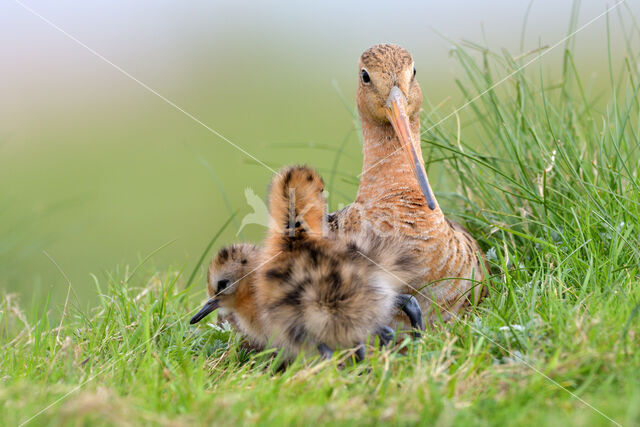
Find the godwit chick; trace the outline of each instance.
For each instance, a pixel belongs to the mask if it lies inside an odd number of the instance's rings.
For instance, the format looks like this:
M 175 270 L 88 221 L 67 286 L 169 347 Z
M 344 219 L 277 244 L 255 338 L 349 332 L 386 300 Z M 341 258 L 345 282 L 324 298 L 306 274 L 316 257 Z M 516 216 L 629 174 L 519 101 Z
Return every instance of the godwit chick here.
M 357 360 L 364 356 L 363 344 L 369 335 L 378 334 L 384 342 L 389 335 L 389 325 L 396 307 L 401 307 L 410 319 L 412 326 L 423 329 L 422 314 L 416 300 L 411 296 L 398 292 L 407 283 L 414 283 L 422 268 L 404 244 L 402 239 L 360 233 L 333 239 L 327 238 L 325 232 L 326 204 L 323 180 L 311 168 L 298 166 L 286 168 L 273 178 L 269 198 L 271 221 L 261 258 L 271 260 L 258 270 L 255 285 L 255 295 L 262 312 L 263 325 L 269 337 L 291 357 L 303 350 L 318 349 L 324 357 L 330 357 L 334 349 L 358 347 Z
M 358 66 L 359 80 L 356 101 L 362 127 L 364 157 L 362 175 L 355 202 L 339 211 L 329 215 L 329 226 L 335 234 L 349 233 L 367 228 L 383 235 L 392 231 L 406 238 L 406 244 L 423 265 L 422 284 L 433 284 L 415 294 L 422 309 L 432 320 L 440 313 L 446 321 L 470 302 L 476 304 L 487 289 L 478 285 L 485 277 L 486 261 L 476 241 L 464 227 L 446 218 L 438 205 L 428 181 L 421 153 L 419 112 L 422 104 L 422 93 L 416 78 L 416 70 L 412 56 L 402 47 L 389 44 L 372 46 L 361 55 Z M 403 292 L 410 293 L 415 290 L 407 286 Z
M 258 265 L 260 248 L 251 244 L 243 243 L 221 248 L 209 265 L 207 283 L 207 288 L 210 299 L 203 307 L 191 320 L 191 324 L 197 323 L 213 311 L 219 308 L 219 314 L 229 319 L 231 324 L 247 338 L 252 346 L 262 349 L 267 345 L 267 337 L 262 325 L 259 308 L 256 304 L 254 293 L 255 271 Z

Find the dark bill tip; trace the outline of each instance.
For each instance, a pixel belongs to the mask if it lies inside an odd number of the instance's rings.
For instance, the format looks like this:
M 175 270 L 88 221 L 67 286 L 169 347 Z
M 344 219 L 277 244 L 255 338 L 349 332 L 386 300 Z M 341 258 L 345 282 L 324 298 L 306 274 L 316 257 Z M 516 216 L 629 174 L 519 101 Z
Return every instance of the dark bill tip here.
M 411 148 L 414 164 L 414 169 L 416 172 L 416 177 L 420 186 L 428 206 L 431 210 L 435 210 L 436 207 L 435 198 L 432 193 L 426 174 L 424 172 L 424 168 L 421 166 L 419 158 L 417 154 L 413 148 Z
M 215 310 L 219 307 L 219 300 L 215 299 L 211 299 L 205 303 L 201 310 L 192 317 L 189 323 L 193 325 L 193 324 L 197 323 L 204 318 L 210 313 Z

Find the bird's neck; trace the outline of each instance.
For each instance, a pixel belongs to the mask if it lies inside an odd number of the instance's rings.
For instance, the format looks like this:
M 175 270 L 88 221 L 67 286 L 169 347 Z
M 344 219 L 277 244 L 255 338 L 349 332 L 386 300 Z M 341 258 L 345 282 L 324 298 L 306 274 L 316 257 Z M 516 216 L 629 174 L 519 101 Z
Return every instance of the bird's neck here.
M 432 211 L 428 208 L 424 196 L 404 150 L 401 145 L 391 124 L 371 122 L 361 117 L 363 137 L 363 152 L 364 156 L 362 174 L 356 202 L 365 203 L 374 203 L 382 198 L 386 200 L 410 198 L 422 202 L 417 208 L 427 210 L 429 214 L 441 216 L 442 214 L 436 201 L 436 209 Z M 414 140 L 420 141 L 420 118 L 416 117 L 409 121 Z M 422 159 L 421 147 L 416 143 L 417 155 Z

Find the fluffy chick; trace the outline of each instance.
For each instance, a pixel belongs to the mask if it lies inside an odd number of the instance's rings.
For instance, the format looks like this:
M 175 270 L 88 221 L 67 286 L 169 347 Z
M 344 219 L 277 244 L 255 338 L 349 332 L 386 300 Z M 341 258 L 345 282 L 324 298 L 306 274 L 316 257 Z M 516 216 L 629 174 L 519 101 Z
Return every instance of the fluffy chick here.
M 260 247 L 246 243 L 242 243 L 223 247 L 212 260 L 208 269 L 207 288 L 210 299 L 198 313 L 191 319 L 190 324 L 196 324 L 214 310 L 219 309 L 218 314 L 226 319 L 247 338 L 252 346 L 261 349 L 267 345 L 267 337 L 263 327 L 259 309 L 256 304 L 254 287 L 255 273 L 260 257 Z
M 389 336 L 389 326 L 396 307 L 400 306 L 409 316 L 414 327 L 423 328 L 422 314 L 414 297 L 398 293 L 408 283 L 414 283 L 423 269 L 399 237 L 382 237 L 366 233 L 331 238 L 326 237 L 324 184 L 320 176 L 311 169 L 300 165 L 284 169 L 274 177 L 270 191 L 269 202 L 271 225 L 261 254 L 264 264 L 258 270 L 254 287 L 265 333 L 275 345 L 284 349 L 291 358 L 300 352 L 317 348 L 324 357 L 329 357 L 334 349 L 359 347 L 356 357 L 363 358 L 362 345 L 371 334 L 377 334 L 386 340 Z

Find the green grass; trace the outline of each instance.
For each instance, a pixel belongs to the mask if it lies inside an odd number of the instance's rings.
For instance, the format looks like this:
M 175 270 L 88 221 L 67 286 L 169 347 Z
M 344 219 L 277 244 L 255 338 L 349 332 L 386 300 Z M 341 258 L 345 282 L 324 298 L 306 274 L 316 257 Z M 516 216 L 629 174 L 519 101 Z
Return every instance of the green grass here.
M 638 29 L 636 22 L 628 32 L 627 56 L 622 64 L 610 63 L 610 87 L 605 93 L 592 93 L 575 64 L 570 44 L 565 48 L 560 79 L 548 80 L 537 61 L 514 75 L 460 112 L 460 133 L 455 116 L 439 123 L 449 113 L 425 104 L 423 150 L 428 167 L 440 163 L 446 172 L 436 193 L 447 212 L 465 222 L 487 251 L 493 266 L 489 298 L 458 322 L 432 325 L 421 342 L 404 341 L 391 350 L 374 352 L 364 363 L 339 370 L 338 362 L 298 361 L 283 373 L 276 373 L 272 355 L 244 350 L 236 333 L 206 324 L 189 326 L 187 321 L 205 298 L 202 269 L 186 272 L 179 268 L 158 272 L 145 263 L 94 278 L 100 305 L 84 310 L 71 291 L 63 308 L 41 303 L 24 304 L 9 294 L 0 300 L 0 424 L 22 423 L 52 405 L 30 421 L 34 424 L 102 424 L 139 423 L 195 425 L 217 423 L 259 422 L 263 424 L 352 423 L 498 424 L 609 425 L 608 417 L 623 425 L 640 425 L 640 225 L 640 179 L 640 123 Z M 453 50 L 463 72 L 457 85 L 469 100 L 532 58 L 516 58 L 468 44 Z M 353 181 L 358 171 L 349 171 L 349 176 L 336 175 L 344 143 L 338 140 L 333 148 L 336 158 L 326 182 Z

